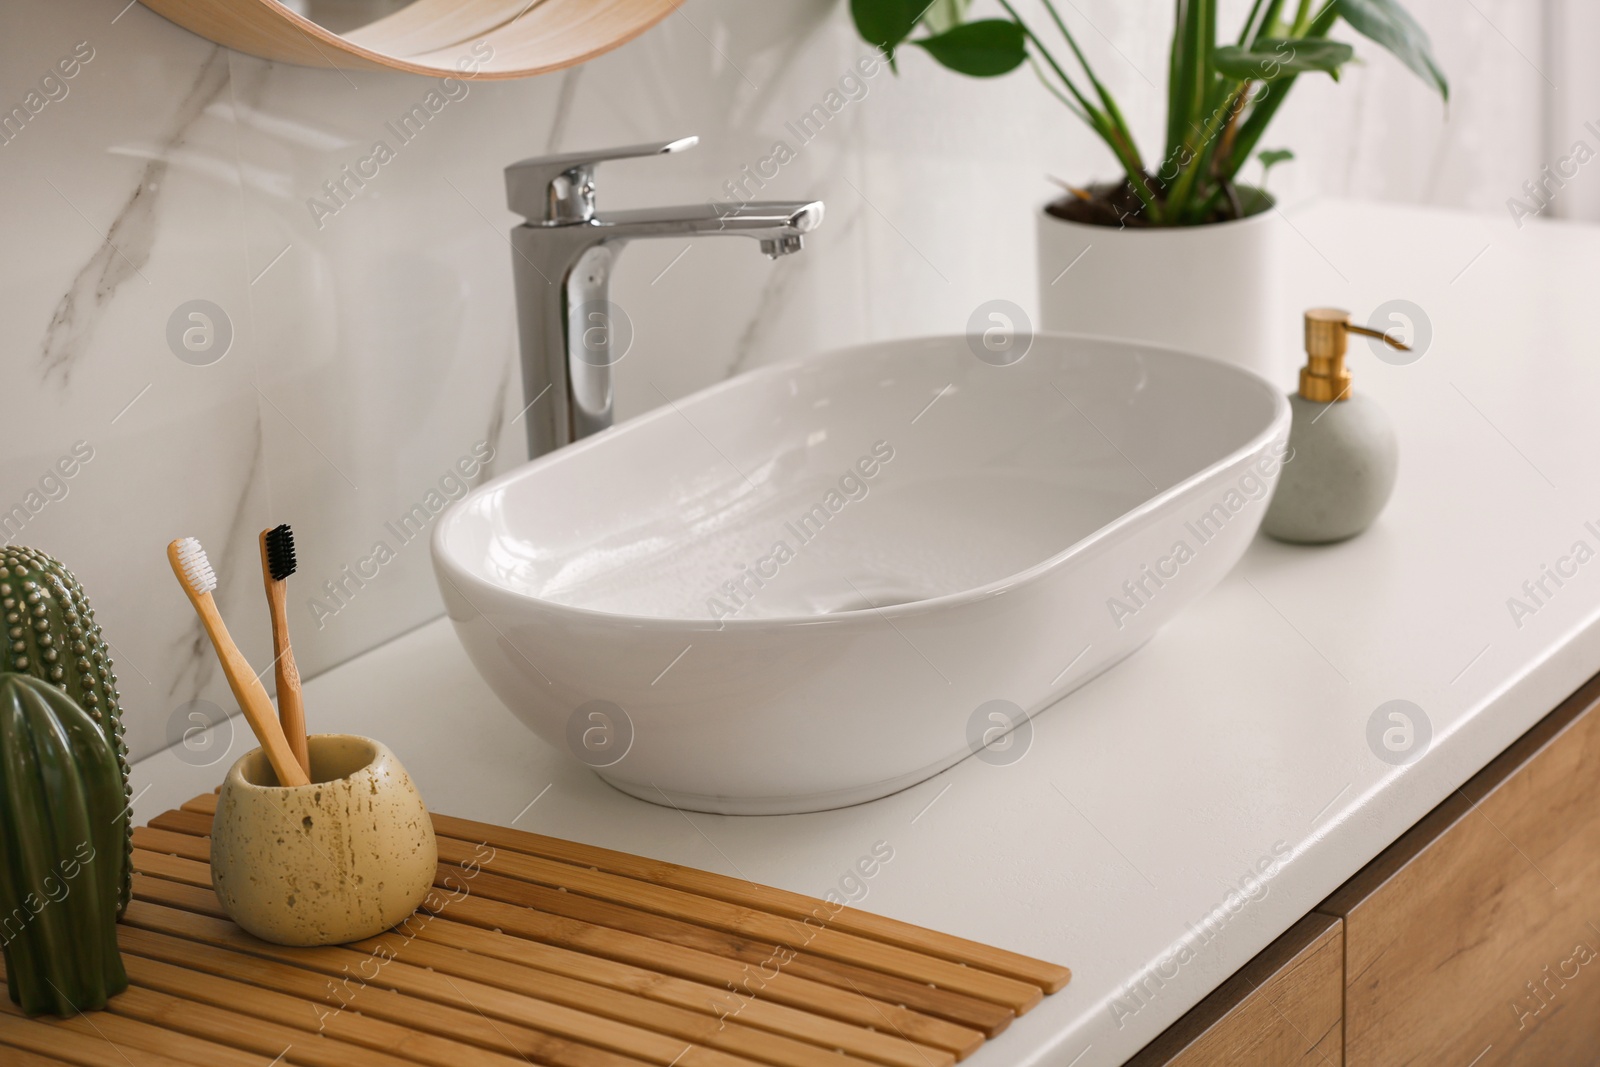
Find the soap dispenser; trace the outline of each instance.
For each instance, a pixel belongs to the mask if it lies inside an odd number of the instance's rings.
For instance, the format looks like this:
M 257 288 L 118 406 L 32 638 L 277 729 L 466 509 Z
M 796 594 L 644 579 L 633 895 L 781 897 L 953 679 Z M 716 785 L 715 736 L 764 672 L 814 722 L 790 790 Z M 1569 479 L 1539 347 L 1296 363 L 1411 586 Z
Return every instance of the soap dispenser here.
M 1273 538 L 1293 543 L 1320 544 L 1345 540 L 1365 531 L 1384 509 L 1393 488 L 1398 466 L 1398 444 L 1388 415 L 1374 401 L 1352 393 L 1350 372 L 1345 365 L 1349 333 L 1377 338 L 1403 351 L 1409 347 L 1378 331 L 1351 324 L 1349 311 L 1324 308 L 1305 313 L 1306 366 L 1301 370 L 1299 392 L 1289 396 L 1293 418 L 1289 441 L 1290 450 L 1262 527 Z

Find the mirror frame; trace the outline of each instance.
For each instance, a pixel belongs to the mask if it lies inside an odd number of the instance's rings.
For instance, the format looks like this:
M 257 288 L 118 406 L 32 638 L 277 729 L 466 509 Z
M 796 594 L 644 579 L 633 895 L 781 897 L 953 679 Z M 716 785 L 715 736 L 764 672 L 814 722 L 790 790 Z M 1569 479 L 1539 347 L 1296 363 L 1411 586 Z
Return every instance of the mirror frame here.
M 584 63 L 637 37 L 679 7 L 683 0 L 416 0 L 400 10 L 345 35 L 336 34 L 272 0 L 140 0 L 145 5 L 171 21 L 218 44 L 264 59 L 303 66 L 349 70 L 396 70 L 437 77 L 470 73 L 473 78 L 509 79 L 533 76 Z M 479 59 L 485 41 L 491 50 L 487 59 Z

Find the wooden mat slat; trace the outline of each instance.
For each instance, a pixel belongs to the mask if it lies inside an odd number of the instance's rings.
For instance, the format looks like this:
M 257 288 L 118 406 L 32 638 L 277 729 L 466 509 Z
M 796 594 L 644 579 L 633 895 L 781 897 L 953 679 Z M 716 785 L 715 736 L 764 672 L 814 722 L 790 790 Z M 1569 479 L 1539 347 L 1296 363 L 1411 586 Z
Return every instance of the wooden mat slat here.
M 689 867 L 515 829 L 442 815 L 432 816 L 436 834 L 587 867 L 799 919 L 809 916 L 817 901 L 805 895 Z M 1070 981 L 1070 969 L 985 944 L 848 907 L 827 919 L 834 928 L 1039 985 L 1047 994 L 1057 992 Z M 185 804 L 183 809 L 214 816 L 217 796 L 208 794 Z
M 511 960 L 495 957 L 475 957 L 454 946 L 424 939 L 421 935 L 443 919 L 405 926 L 404 933 L 392 933 L 347 947 L 371 954 L 383 951 L 415 967 L 474 980 L 543 1001 L 634 1024 L 693 1043 L 715 1047 L 777 1067 L 870 1067 L 869 1061 L 889 1067 L 943 1067 L 955 1061 L 949 1052 L 842 1025 L 818 1030 L 812 1017 L 800 1016 L 809 1027 L 772 1034 L 743 1025 L 744 1013 L 725 1023 L 713 1009 L 718 991 L 707 986 L 695 1012 L 525 966 Z M 135 881 L 135 899 L 225 920 L 226 916 L 210 891 L 140 875 Z M 821 1033 L 831 1033 L 838 1041 L 821 1040 Z M 835 1049 L 864 1056 L 841 1055 Z
M 484 842 L 498 849 L 506 849 L 623 876 L 800 920 L 813 914 L 817 901 L 804 895 L 727 876 L 519 830 L 440 815 L 433 818 L 437 835 L 467 842 Z M 991 946 L 845 906 L 827 918 L 828 927 L 1040 986 L 1047 993 L 1057 992 L 1070 981 L 1070 969 Z
M 318 983 L 324 1003 L 337 1009 L 343 1003 L 345 1011 L 382 1014 L 386 1001 L 406 996 L 416 1005 L 450 1008 L 481 1019 L 487 1029 L 477 1041 L 488 1041 L 488 1032 L 505 1038 L 496 1046 L 556 1067 L 647 1067 L 648 1061 L 563 1037 L 514 1020 L 492 1017 L 478 1002 L 455 993 L 443 998 L 425 984 L 407 983 L 404 990 L 390 984 L 373 984 L 373 988 L 385 995 L 360 995 L 368 991 L 358 986 L 347 1000 L 339 998 L 337 979 L 356 977 L 341 970 L 343 965 L 325 966 L 323 960 L 313 967 L 304 953 L 321 950 L 282 949 L 255 940 L 230 922 L 136 900 L 128 907 L 123 923 L 228 949 L 246 957 L 256 956 L 256 950 L 266 950 L 262 958 L 300 968 Z
M 453 922 L 488 930 L 500 930 L 530 940 L 691 980 L 717 984 L 746 999 L 754 996 L 861 1026 L 872 1026 L 899 1033 L 916 1041 L 955 1051 L 968 1048 L 974 1035 L 991 1037 L 1014 1018 L 1009 1010 L 983 1005 L 1000 1017 L 990 1033 L 909 1008 L 903 1001 L 876 999 L 857 988 L 841 987 L 833 974 L 821 981 L 798 960 L 775 970 L 770 978 L 764 976 L 773 949 L 752 945 L 724 949 L 690 947 L 662 938 L 575 919 L 479 893 L 440 911 Z
M 133 853 L 134 869 L 138 871 L 169 880 L 207 889 L 213 888 L 209 863 L 186 859 L 162 853 L 153 852 L 146 849 L 136 848 Z
M 870 1067 L 868 1060 L 891 1067 L 940 1067 L 953 1063 L 955 1057 L 944 1051 L 842 1025 L 825 1031 L 838 1040 L 824 1041 L 814 1018 L 798 1013 L 807 1041 L 790 1039 L 794 1029 L 778 1035 L 753 1029 L 738 1022 L 723 1022 L 712 1008 L 718 991 L 705 986 L 696 1012 L 530 967 L 501 957 L 475 957 L 455 946 L 422 939 L 421 932 L 436 925 L 432 921 L 346 947 L 372 954 L 385 951 L 415 967 L 473 980 L 554 1004 L 558 1004 L 737 1054 L 777 1067 Z M 225 920 L 226 916 L 211 891 L 142 876 L 136 880 L 136 899 Z M 840 1055 L 835 1049 L 864 1054 L 866 1059 Z M 470 933 L 482 933 L 471 928 L 457 927 Z
M 291 963 L 343 982 L 357 976 L 374 989 L 393 990 L 472 1010 L 556 1036 L 662 1065 L 680 1064 L 684 1067 L 745 1067 L 759 1061 L 721 1051 L 523 993 L 516 993 L 473 979 L 453 977 L 400 960 L 389 960 L 375 967 L 370 953 L 342 947 L 306 949 L 272 945 L 255 939 L 227 921 L 198 913 L 191 896 L 204 891 L 139 875 L 135 877 L 134 898 L 141 903 L 154 903 L 186 913 L 185 935 L 261 957 Z M 375 972 L 370 978 L 358 969 L 364 965 Z M 362 1010 L 359 1003 L 351 1010 Z
M 472 883 L 473 900 L 480 896 L 635 934 L 663 945 L 681 945 L 720 957 L 732 957 L 748 966 L 765 966 L 778 950 L 778 944 L 754 941 L 682 921 L 604 901 L 478 870 Z M 854 997 L 870 998 L 940 1017 L 994 1037 L 1011 1022 L 1011 1008 L 870 969 L 799 953 L 781 969 L 782 973 L 844 990 Z M 187 856 L 197 865 L 210 859 L 210 843 L 204 838 L 171 830 L 141 829 L 134 830 L 134 846 Z M 646 944 L 644 957 L 626 961 L 658 970 L 658 953 Z M 452 877 L 458 887 L 467 872 L 442 867 L 438 884 Z M 878 1018 L 856 1019 L 843 1016 L 862 1025 L 877 1025 Z M 718 981 L 747 982 L 747 975 Z M 197 878 L 196 867 L 189 867 L 189 878 Z M 598 950 L 592 943 L 583 950 Z M 692 972 L 684 977 L 702 977 Z
M 595 899 L 481 871 L 472 884 L 472 897 L 450 907 L 453 919 L 475 923 L 467 906 L 486 899 L 514 905 L 531 913 L 559 916 L 610 930 L 634 934 L 662 947 L 681 946 L 757 968 L 765 967 L 781 952 L 779 944 L 751 939 Z M 1009 1024 L 1016 1014 L 1008 1007 L 862 967 L 796 952 L 779 972 L 844 991 L 847 995 L 898 1005 L 995 1036 Z M 640 964 L 656 970 L 657 949 Z
M 183 1034 L 300 1067 L 413 1067 L 407 1061 L 372 1051 L 310 1037 L 297 1030 L 209 1004 L 149 988 L 134 975 L 148 973 L 148 961 L 133 960 L 129 969 L 130 989 L 110 1001 L 107 1011 L 174 1033 Z
M 928 1060 L 918 1049 L 933 1047 L 963 1058 L 983 1045 L 983 1033 L 943 1024 L 938 1020 L 916 1017 L 928 1026 L 916 1027 L 928 1033 L 920 1042 L 888 1015 L 870 1005 L 866 1009 L 873 1013 L 862 1026 L 882 1028 L 885 1034 L 861 1038 L 862 1027 L 758 997 L 736 1005 L 729 1002 L 727 990 L 529 940 L 508 933 L 482 929 L 441 918 L 423 929 L 419 937 L 462 948 L 483 956 L 521 962 L 536 961 L 542 969 L 571 978 L 593 981 L 699 1011 L 738 1008 L 735 1018 L 749 1025 L 777 1033 L 810 1033 L 814 1042 L 828 1048 L 842 1048 L 882 1062 L 911 1062 L 918 1067 Z M 873 1050 L 891 1034 L 897 1034 L 917 1057 L 895 1053 L 899 1043 L 885 1044 L 883 1057 Z M 912 1013 L 889 1009 L 903 1021 L 910 1021 Z M 938 1044 L 931 1038 L 936 1035 L 947 1044 Z
M 14 1049 L 55 1057 L 73 1067 L 168 1067 L 183 1062 L 164 1055 L 127 1045 L 117 1046 L 92 1031 L 67 1030 L 52 1020 L 29 1020 L 13 1014 L 0 1013 L 0 1054 L 10 1055 Z
M 1043 987 L 921 952 L 835 929 L 830 919 L 818 917 L 814 926 L 795 918 L 598 870 L 513 851 L 496 854 L 494 871 L 532 883 L 561 888 L 662 915 L 779 944 L 804 945 L 813 954 L 954 990 L 1007 1006 L 1019 1013 L 1032 1009 L 1044 995 Z M 209 817 L 200 812 L 179 810 L 150 820 L 155 831 L 208 835 Z M 477 843 L 447 838 L 438 839 L 440 862 L 466 864 L 478 857 Z M 812 901 L 811 908 L 829 914 L 820 901 Z
M 0 981 L 0 1032 L 8 1035 L 3 1040 L 78 1063 L 124 1066 L 132 1059 L 134 1063 L 189 1064 L 198 1067 L 270 1067 L 273 1057 L 231 1048 L 207 1040 L 174 1032 L 105 1010 L 64 1019 L 27 1019 L 10 999 L 7 985 Z M 150 1058 L 133 1059 L 129 1053 L 151 1053 Z M 112 1056 L 101 1055 L 102 1048 Z
M 351 945 L 304 949 L 270 945 L 247 934 L 228 919 L 212 888 L 209 835 L 217 797 L 200 797 L 134 831 L 134 899 L 117 930 L 131 984 L 105 1011 L 64 1020 L 23 1018 L 0 986 L 0 1061 L 20 1067 L 143 1067 L 154 1063 L 202 1067 L 545 1067 L 951 1067 L 1071 978 L 1065 967 L 798 894 L 691 868 L 512 829 L 434 815 L 441 862 L 424 908 L 391 931 Z
M 458 945 L 471 934 L 508 928 L 516 954 L 503 956 L 523 963 L 536 958 L 543 969 L 628 990 L 684 1006 L 703 1007 L 709 996 L 725 1007 L 732 1001 L 727 989 L 748 978 L 748 967 L 725 957 L 669 945 L 629 933 L 502 905 L 487 911 L 474 925 L 457 921 L 462 902 L 454 902 L 435 922 L 418 929 L 417 936 Z M 982 1044 L 985 1032 L 805 979 L 779 971 L 770 979 L 764 979 L 759 997 L 748 1001 L 737 1013 L 752 1024 L 786 1033 L 778 1022 L 788 1011 L 860 1027 L 877 1027 L 918 1043 L 943 1049 L 963 1058 Z M 212 888 L 209 865 L 141 850 L 134 851 L 137 871 L 200 888 Z M 997 1012 L 1002 1023 L 1010 1020 L 1009 1010 Z M 484 942 L 479 949 L 489 954 L 493 942 Z M 206 913 L 222 916 L 219 903 Z
M 473 872 L 472 894 L 626 931 L 659 941 L 692 947 L 720 956 L 730 955 L 751 966 L 765 966 L 779 950 L 779 942 L 749 939 L 733 933 L 516 878 L 480 871 Z M 906 1006 L 994 1036 L 1008 1025 L 1015 1013 L 1011 1007 L 900 976 L 800 951 L 782 968 L 783 972 L 834 986 L 862 996 Z M 184 830 L 135 830 L 135 846 L 159 849 L 202 861 L 209 858 L 209 841 L 197 834 L 210 826 L 198 813 L 169 813 L 153 821 L 168 826 L 182 826 Z M 459 886 L 468 873 L 442 864 L 437 884 Z M 467 859 L 477 859 L 475 850 Z M 1043 996 L 1036 987 L 1033 996 Z
M 55 1059 L 0 1042 L 0 1062 L 7 1067 L 73 1067 L 65 1061 Z
M 867 939 L 773 915 L 628 879 L 515 853 L 499 853 L 492 864 L 497 874 L 552 888 L 560 887 L 599 899 L 774 944 L 805 947 L 809 955 L 823 957 L 944 988 L 1007 1006 L 1020 1015 L 1042 1000 L 1043 990 L 1036 986 Z M 438 843 L 441 862 L 459 864 L 471 862 L 476 854 L 473 845 L 442 838 Z
M 250 1015 L 301 1032 L 337 1050 L 338 1062 L 376 1062 L 356 1056 L 352 1050 L 370 1051 L 386 1063 L 422 1064 L 426 1067 L 525 1067 L 526 1060 L 468 1046 L 356 1012 L 329 1013 L 326 998 L 304 999 L 234 980 L 241 956 L 126 926 L 119 926 L 119 943 L 130 978 L 142 987 L 225 1008 L 236 1008 Z
M 525 1067 L 531 1057 L 543 1064 L 578 1064 L 582 1067 L 640 1067 L 640 1061 L 566 1042 L 506 1023 L 495 1024 L 476 1012 L 440 1005 L 408 995 L 391 993 L 363 1000 L 359 1010 L 336 1011 L 340 1002 L 330 995 L 330 982 L 315 972 L 194 941 L 158 930 L 182 926 L 163 917 L 182 914 L 136 901 L 129 910 L 141 927 L 124 925 L 118 929 L 124 952 L 174 963 L 205 975 L 225 977 L 302 1001 L 314 1015 L 318 1028 L 369 1047 L 402 1051 L 419 1062 L 445 1067 Z
M 209 838 L 147 827 L 137 827 L 132 831 L 134 847 L 159 854 L 175 856 L 195 862 L 209 863 L 210 855 Z
M 317 1067 L 414 1067 L 416 1062 L 383 1052 L 317 1035 L 313 1011 L 303 1010 L 300 1021 L 314 1025 L 287 1025 L 270 1017 L 272 1005 L 263 1003 L 260 992 L 227 980 L 203 976 L 154 960 L 124 956 L 131 987 L 127 995 L 112 999 L 109 1010 L 250 1051 L 271 1055 L 282 1053 L 286 1063 Z
M 649 1029 L 724 1050 L 779 1067 L 869 1067 L 873 1063 L 894 1067 L 950 1067 L 956 1060 L 949 1052 L 856 1028 L 828 1027 L 806 1016 L 785 1035 L 752 1028 L 745 1013 L 721 1021 L 714 1012 L 693 1011 L 530 968 L 504 959 L 482 955 L 418 938 L 406 945 L 408 962 L 442 973 L 466 976 L 471 972 L 477 981 L 571 1005 L 582 1003 L 591 1012 L 619 1020 L 629 1019 Z M 390 934 L 390 943 L 405 940 Z M 830 1044 L 826 1039 L 830 1034 L 838 1039 Z

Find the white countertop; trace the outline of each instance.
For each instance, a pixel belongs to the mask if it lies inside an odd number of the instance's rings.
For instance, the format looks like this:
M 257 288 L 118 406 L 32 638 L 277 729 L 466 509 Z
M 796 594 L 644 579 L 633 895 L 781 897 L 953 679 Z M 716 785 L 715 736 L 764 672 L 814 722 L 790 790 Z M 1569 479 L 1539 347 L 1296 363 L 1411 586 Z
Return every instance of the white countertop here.
M 1177 1019 L 1600 668 L 1600 557 L 1589 561 L 1517 626 L 1506 601 L 1581 540 L 1600 551 L 1600 491 L 1600 345 L 1591 313 L 1600 228 L 1531 224 L 1519 232 L 1508 217 L 1325 202 L 1282 219 L 1289 273 L 1284 339 L 1294 345 L 1302 306 L 1341 304 L 1363 318 L 1389 299 L 1411 300 L 1432 318 L 1433 346 L 1414 366 L 1389 366 L 1353 345 L 1355 385 L 1390 410 L 1401 438 L 1401 477 L 1389 510 L 1366 536 L 1334 548 L 1296 549 L 1259 538 L 1237 570 L 1131 658 L 1038 716 L 1032 749 L 1009 767 L 970 760 L 901 794 L 853 808 L 802 816 L 751 818 L 687 815 L 625 797 L 521 728 L 477 676 L 444 620 L 433 623 L 307 684 L 312 729 L 374 735 L 394 748 L 435 810 L 640 853 L 821 896 L 880 839 L 895 849 L 862 903 L 863 908 L 1070 965 L 1074 980 L 966 1062 L 974 1066 L 1118 1064 Z M 195 768 L 168 751 L 134 767 L 139 822 L 217 784 L 230 759 Z M 1381 703 L 1413 700 L 1432 723 L 1431 747 L 1412 766 L 1392 767 L 1368 748 L 1367 722 Z M 1203 938 L 1191 932 L 1234 893 L 1232 911 Z M 1249 879 L 1278 849 L 1287 857 L 1260 890 Z M 1186 943 L 1194 958 L 1156 969 Z M 240 724 L 232 756 L 253 746 Z M 1142 1003 L 1126 990 L 1151 974 Z

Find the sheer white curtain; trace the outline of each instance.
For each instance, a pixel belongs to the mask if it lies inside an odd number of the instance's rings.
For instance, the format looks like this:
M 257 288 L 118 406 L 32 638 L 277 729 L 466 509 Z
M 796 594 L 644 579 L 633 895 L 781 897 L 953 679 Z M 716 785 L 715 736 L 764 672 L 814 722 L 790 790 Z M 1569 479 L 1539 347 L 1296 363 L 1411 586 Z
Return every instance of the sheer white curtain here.
M 1600 222 L 1600 4 L 1594 0 L 1405 0 L 1407 8 L 1427 27 L 1452 84 L 1452 100 L 1446 113 L 1399 64 L 1362 41 L 1356 45 L 1367 62 L 1350 73 L 1345 85 L 1295 101 L 1305 109 L 1288 116 L 1303 140 L 1308 125 L 1328 129 L 1328 140 L 1311 143 L 1301 157 L 1313 163 L 1317 189 L 1347 195 L 1407 201 L 1510 213 L 1513 202 L 1546 216 Z
M 1585 122 L 1600 123 L 1600 0 L 1401 0 L 1429 33 L 1452 87 L 1449 106 L 1389 54 L 1342 25 L 1334 32 L 1355 45 L 1360 62 L 1347 69 L 1339 85 L 1317 75 L 1301 78 L 1262 146 L 1293 148 L 1298 162 L 1273 172 L 1273 189 L 1286 201 L 1322 194 L 1505 212 L 1510 197 L 1526 199 L 1523 183 L 1540 180 L 1543 166 L 1558 163 L 1582 137 L 1600 154 L 1600 134 L 1585 130 Z M 1158 142 L 1164 98 L 1165 51 L 1171 30 L 1173 0 L 1058 0 L 1057 6 L 1080 28 L 1085 46 L 1128 107 L 1142 138 Z M 1547 214 L 1600 220 L 1600 162 L 1599 158 L 1553 196 Z M 1236 31 L 1250 5 L 1249 0 L 1224 0 L 1218 23 L 1225 35 Z
M 1600 221 L 1600 66 L 1595 57 L 1600 48 L 1600 4 L 1593 0 L 1546 0 L 1545 51 L 1551 83 L 1547 88 L 1544 156 L 1539 165 L 1551 164 L 1554 169 L 1578 172 L 1555 192 L 1551 212 L 1565 218 Z M 1580 147 L 1596 153 L 1596 158 L 1580 168 L 1561 165 L 1584 154 Z
M 1296 190 L 1503 212 L 1508 198 L 1522 195 L 1522 183 L 1535 179 L 1547 158 L 1553 77 L 1549 43 L 1550 9 L 1567 4 L 1595 6 L 1592 0 L 1405 0 L 1406 6 L 1427 29 L 1452 86 L 1448 108 L 1411 73 L 1376 46 L 1341 28 L 1339 34 L 1353 41 L 1363 62 L 1349 70 L 1340 86 L 1303 78 L 1280 118 L 1279 134 L 1290 138 L 1300 150 L 1301 165 L 1292 177 Z

